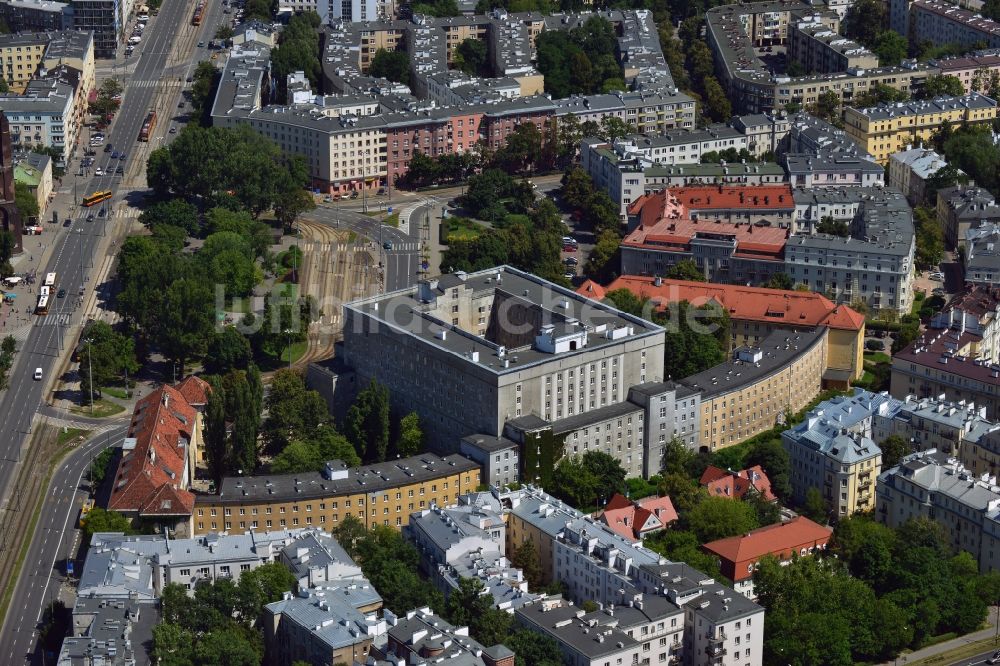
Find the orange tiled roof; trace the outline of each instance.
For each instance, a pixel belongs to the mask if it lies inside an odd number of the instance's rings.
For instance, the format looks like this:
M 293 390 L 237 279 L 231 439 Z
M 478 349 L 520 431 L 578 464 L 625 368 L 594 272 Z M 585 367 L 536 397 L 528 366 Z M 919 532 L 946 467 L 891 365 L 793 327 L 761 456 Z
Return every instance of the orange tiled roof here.
M 771 489 L 771 483 L 766 474 L 759 465 L 735 472 L 729 471 L 710 465 L 705 471 L 700 481 L 700 485 L 706 487 L 710 495 L 735 499 L 742 499 L 749 491 L 754 490 L 762 495 L 765 500 L 772 501 L 776 498 Z
M 746 243 L 748 250 L 756 254 L 770 254 L 774 260 L 781 260 L 789 231 L 783 228 L 730 223 L 706 219 L 693 220 L 686 216 L 676 217 L 660 217 L 656 206 L 644 206 L 641 212 L 641 223 L 623 239 L 622 245 L 627 246 L 668 250 L 687 251 L 692 240 L 698 235 L 705 237 L 708 233 L 715 237 L 728 237 L 736 240 L 738 252 Z
M 705 550 L 732 564 L 751 562 L 755 562 L 766 555 L 771 554 L 779 556 L 792 552 L 800 553 L 802 548 L 808 549 L 828 542 L 832 534 L 832 529 L 820 525 L 803 516 L 799 516 L 789 521 L 761 528 L 742 536 L 736 536 L 707 543 L 702 546 Z M 734 581 L 750 578 L 753 574 L 746 567 L 734 567 Z
M 587 281 L 576 291 L 586 296 L 600 300 L 609 292 L 624 288 L 641 298 L 647 298 L 665 305 L 685 300 L 698 307 L 713 300 L 727 310 L 732 319 L 809 326 L 827 326 L 834 329 L 861 330 L 864 325 L 864 316 L 845 305 L 839 305 L 818 293 L 714 283 L 665 279 L 658 280 L 649 277 L 625 275 L 618 278 L 604 288 Z
M 124 451 L 118 467 L 108 509 L 142 515 L 191 515 L 195 496 L 184 488 L 187 484 L 186 463 L 188 445 L 193 439 L 197 413 L 177 388 L 164 385 L 137 402 L 129 430 L 130 446 Z

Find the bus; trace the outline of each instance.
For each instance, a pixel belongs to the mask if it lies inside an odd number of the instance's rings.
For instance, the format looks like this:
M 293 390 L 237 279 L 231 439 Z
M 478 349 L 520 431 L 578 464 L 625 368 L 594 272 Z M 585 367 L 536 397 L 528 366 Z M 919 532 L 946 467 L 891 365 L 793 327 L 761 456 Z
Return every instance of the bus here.
M 44 315 L 48 313 L 49 295 L 40 295 L 37 302 L 35 313 L 40 315 Z
M 102 202 L 106 201 L 112 198 L 112 191 L 97 191 L 83 199 L 83 207 L 90 207 Z
M 192 17 L 191 23 L 193 26 L 197 26 L 201 25 L 203 17 L 204 9 L 204 2 L 200 2 L 197 6 Z
M 141 128 L 139 135 L 138 140 L 144 142 L 148 142 L 155 126 L 157 117 L 155 111 L 151 110 L 147 116 Z
M 50 272 L 52 273 L 47 273 L 45 279 L 43 283 L 44 286 L 51 288 L 55 286 L 57 277 L 55 272 Z
M 46 286 L 42 286 L 39 291 L 40 296 L 49 296 L 51 292 L 51 291 L 50 287 Z

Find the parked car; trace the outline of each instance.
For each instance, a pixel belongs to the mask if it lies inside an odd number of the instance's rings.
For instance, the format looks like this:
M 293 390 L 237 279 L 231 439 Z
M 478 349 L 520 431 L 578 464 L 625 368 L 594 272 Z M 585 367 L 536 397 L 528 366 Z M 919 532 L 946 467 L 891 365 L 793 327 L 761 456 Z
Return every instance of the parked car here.
M 944 289 L 939 287 L 934 289 L 933 288 L 932 295 L 940 296 L 944 296 L 946 293 Z
M 570 245 L 564 245 L 563 250 L 563 251 L 568 253 L 572 253 L 577 251 L 577 247 Z
M 102 176 L 104 175 L 104 171 L 101 167 L 97 167 L 95 171 L 95 175 L 98 176 Z
M 569 266 L 575 266 L 578 264 L 578 260 L 574 257 L 569 257 L 564 260 L 565 264 Z
M 177 132 L 177 128 L 176 126 L 172 126 L 169 131 L 170 134 L 176 134 Z
M 941 272 L 933 272 L 929 274 L 929 279 L 937 281 L 944 281 L 946 276 Z
M 124 169 L 122 166 L 118 166 L 115 171 L 115 173 L 119 175 L 123 175 L 124 173 Z
M 991 657 L 986 660 L 986 663 L 991 664 L 1000 664 L 1000 650 L 996 650 Z
M 106 144 L 104 150 L 105 153 L 111 152 L 115 149 L 114 148 L 113 144 Z
M 66 219 L 65 219 L 63 223 L 63 227 L 70 227 L 72 224 L 72 220 L 68 218 Z

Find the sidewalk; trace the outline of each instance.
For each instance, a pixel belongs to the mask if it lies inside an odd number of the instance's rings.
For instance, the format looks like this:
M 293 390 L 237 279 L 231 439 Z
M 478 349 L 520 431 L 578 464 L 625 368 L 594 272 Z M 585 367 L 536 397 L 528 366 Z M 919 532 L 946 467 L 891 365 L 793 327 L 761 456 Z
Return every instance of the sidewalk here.
M 886 662 L 879 666 L 893 666 L 897 664 L 913 664 L 922 660 L 927 660 L 938 657 L 932 661 L 943 664 L 950 664 L 948 653 L 966 648 L 966 652 L 976 642 L 988 641 L 987 645 L 979 646 L 973 654 L 956 655 L 950 659 L 954 660 L 971 656 L 991 649 L 997 633 L 997 606 L 990 606 L 987 619 L 988 627 L 965 635 L 911 652 L 902 654 L 897 660 Z

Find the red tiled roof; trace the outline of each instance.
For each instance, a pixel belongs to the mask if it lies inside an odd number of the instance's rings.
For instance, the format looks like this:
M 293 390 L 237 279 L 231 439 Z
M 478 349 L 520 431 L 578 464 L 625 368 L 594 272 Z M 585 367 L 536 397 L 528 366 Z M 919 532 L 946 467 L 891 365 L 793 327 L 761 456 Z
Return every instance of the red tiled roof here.
M 620 536 L 633 541 L 639 541 L 645 534 L 664 528 L 678 517 L 669 497 L 652 497 L 634 502 L 620 494 L 616 493 L 598 517 L 599 520 Z
M 586 296 L 600 300 L 609 292 L 625 288 L 640 298 L 648 298 L 664 306 L 683 300 L 699 307 L 713 300 L 727 310 L 731 319 L 809 326 L 821 325 L 844 330 L 861 330 L 864 325 L 864 316 L 845 305 L 838 305 L 819 293 L 703 282 L 652 278 L 625 274 L 603 288 L 588 280 L 576 291 Z
M 739 186 L 711 185 L 679 187 L 668 190 L 681 204 L 691 210 L 742 209 L 747 210 L 762 209 L 766 210 L 777 209 L 787 209 L 791 210 L 795 208 L 790 185 L 786 184 Z
M 194 495 L 185 489 L 187 482 L 186 469 L 187 447 L 193 438 L 198 414 L 177 388 L 162 386 L 137 402 L 128 435 L 134 442 L 124 451 L 116 473 L 111 497 L 108 505 L 108 509 L 129 513 L 163 515 L 190 515 L 193 509 Z
M 782 559 L 790 559 L 792 552 L 801 555 L 804 548 L 807 554 L 817 547 L 823 548 L 832 535 L 832 529 L 820 525 L 801 515 L 789 521 L 761 528 L 742 536 L 736 536 L 707 543 L 702 546 L 704 550 L 717 556 L 723 561 L 723 572 L 735 582 L 749 578 L 753 575 L 749 563 L 755 562 L 766 555 L 775 555 Z
M 207 405 L 208 400 L 208 396 L 211 391 L 211 386 L 201 378 L 194 375 L 190 375 L 177 384 L 175 387 L 185 399 L 190 406 L 200 406 Z
M 710 495 L 735 499 L 742 499 L 749 491 L 754 490 L 762 495 L 765 500 L 772 501 L 776 498 L 771 489 L 771 483 L 762 468 L 758 465 L 736 472 L 729 471 L 710 465 L 705 471 L 700 481 L 700 485 L 707 488 Z

